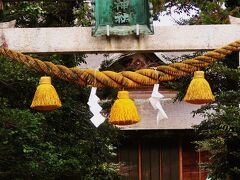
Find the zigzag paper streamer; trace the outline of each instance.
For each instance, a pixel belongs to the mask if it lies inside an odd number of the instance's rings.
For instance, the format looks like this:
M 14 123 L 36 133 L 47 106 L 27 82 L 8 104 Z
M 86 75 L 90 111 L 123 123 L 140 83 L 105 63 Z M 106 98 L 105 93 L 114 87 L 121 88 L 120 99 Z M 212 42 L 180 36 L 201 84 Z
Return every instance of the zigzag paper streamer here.
M 161 102 L 161 100 L 164 96 L 160 93 L 159 92 L 159 84 L 154 84 L 153 90 L 150 98 L 149 99 L 150 102 L 152 106 L 155 110 L 158 110 L 157 119 L 157 127 L 158 125 L 160 120 L 164 119 L 168 119 L 168 117 L 164 110 L 163 110 L 160 100 Z
M 93 124 L 94 124 L 96 128 L 97 127 L 105 121 L 105 117 L 102 116 L 100 112 L 101 112 L 102 108 L 101 107 L 98 103 L 99 99 L 96 94 L 97 89 L 96 87 L 92 87 L 88 102 L 87 105 L 88 103 L 91 112 L 93 113 L 93 117 L 90 119 Z

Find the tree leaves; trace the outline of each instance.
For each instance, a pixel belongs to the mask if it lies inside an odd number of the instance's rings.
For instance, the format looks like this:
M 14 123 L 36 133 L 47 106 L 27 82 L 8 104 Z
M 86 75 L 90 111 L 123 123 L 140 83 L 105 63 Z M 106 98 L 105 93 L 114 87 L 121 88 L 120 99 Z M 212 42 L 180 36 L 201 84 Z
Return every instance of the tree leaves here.
M 29 108 L 35 90 L 39 80 L 39 74 L 21 65 L 15 63 L 3 57 L 0 57 L 0 152 L 0 179 L 105 179 L 119 179 L 118 171 L 118 165 L 113 163 L 114 158 L 116 157 L 115 146 L 118 142 L 118 129 L 111 126 L 105 123 L 96 129 L 89 120 L 91 116 L 88 107 L 86 103 L 91 89 L 59 80 L 53 78 L 53 83 L 58 93 L 63 104 L 63 107 L 53 112 L 37 112 Z M 81 6 L 80 1 L 74 1 L 64 2 L 56 1 L 28 2 L 20 1 L 18 2 L 7 2 L 5 8 L 5 14 L 17 18 L 17 27 L 24 27 L 61 26 L 72 26 L 74 18 L 73 9 Z M 75 67 L 84 61 L 84 55 L 80 54 L 61 55 L 59 54 L 50 55 L 43 54 L 39 55 L 31 55 L 59 64 L 63 64 L 69 67 Z M 84 11 L 87 9 L 80 10 Z

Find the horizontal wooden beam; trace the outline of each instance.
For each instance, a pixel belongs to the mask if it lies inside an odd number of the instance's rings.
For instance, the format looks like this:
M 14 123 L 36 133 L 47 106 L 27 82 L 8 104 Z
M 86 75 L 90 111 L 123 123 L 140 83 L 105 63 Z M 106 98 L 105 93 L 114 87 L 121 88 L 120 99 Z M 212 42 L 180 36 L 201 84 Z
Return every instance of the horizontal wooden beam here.
M 74 52 L 95 53 L 126 52 L 148 52 L 181 51 L 211 50 L 225 45 L 236 40 L 240 39 L 240 25 L 235 24 L 233 25 L 204 25 L 182 26 L 169 26 L 155 27 L 155 34 L 153 35 L 136 37 L 137 36 L 117 37 L 91 37 L 91 27 L 78 27 L 56 28 L 18 28 L 0 29 L 0 36 L 2 41 L 4 40 L 8 47 L 8 48 L 26 53 L 70 53 Z

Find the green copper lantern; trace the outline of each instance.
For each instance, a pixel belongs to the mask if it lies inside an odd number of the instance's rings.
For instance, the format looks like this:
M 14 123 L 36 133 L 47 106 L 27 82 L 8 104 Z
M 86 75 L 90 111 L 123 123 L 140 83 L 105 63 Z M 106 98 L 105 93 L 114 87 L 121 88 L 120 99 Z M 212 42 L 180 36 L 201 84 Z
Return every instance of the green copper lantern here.
M 105 35 L 109 36 L 112 35 L 123 36 L 133 34 L 139 35 L 142 34 L 148 35 L 153 34 L 153 27 L 152 8 L 152 4 L 147 1 L 149 0 L 96 0 L 92 2 L 93 9 L 94 15 L 94 20 L 93 25 L 95 25 L 92 30 L 92 36 L 101 36 Z

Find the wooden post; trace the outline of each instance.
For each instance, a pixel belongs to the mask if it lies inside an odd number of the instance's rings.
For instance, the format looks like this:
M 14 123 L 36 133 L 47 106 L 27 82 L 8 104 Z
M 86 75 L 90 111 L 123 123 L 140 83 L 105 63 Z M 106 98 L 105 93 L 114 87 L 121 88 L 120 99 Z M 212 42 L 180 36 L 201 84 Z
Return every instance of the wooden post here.
M 237 53 L 239 53 L 238 58 L 239 58 L 238 61 L 238 68 L 240 68 L 240 51 Z
M 0 10 L 3 10 L 4 9 L 3 2 L 4 1 L 0 0 Z
M 0 21 L 1 21 L 4 15 L 4 11 L 3 13 L 4 7 L 3 2 L 4 1 L 0 0 Z
M 142 153 L 141 148 L 141 144 L 139 141 L 138 146 L 138 180 L 142 180 Z
M 160 176 L 160 180 L 162 180 L 162 145 L 160 145 L 160 151 L 159 160 L 160 162 L 159 166 L 160 170 L 159 171 L 160 175 L 158 176 Z
M 183 180 L 183 166 L 182 151 L 182 140 L 180 140 L 179 143 L 179 180 Z
M 136 35 L 139 36 L 140 34 L 140 28 L 138 23 L 136 26 Z
M 198 159 L 199 163 L 198 161 L 199 174 L 199 180 L 201 180 L 202 177 L 200 165 L 201 161 L 201 151 L 199 149 L 198 154 L 199 161 Z

